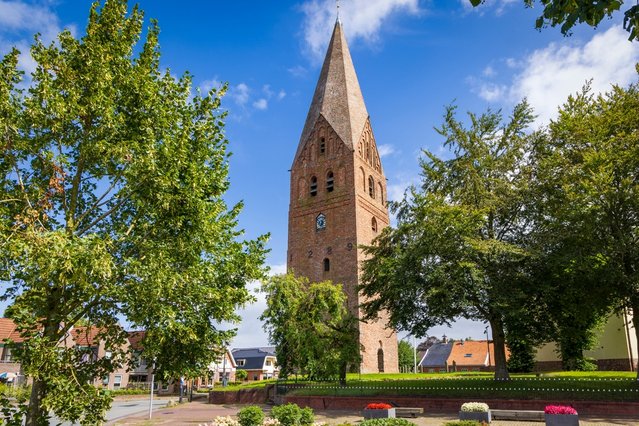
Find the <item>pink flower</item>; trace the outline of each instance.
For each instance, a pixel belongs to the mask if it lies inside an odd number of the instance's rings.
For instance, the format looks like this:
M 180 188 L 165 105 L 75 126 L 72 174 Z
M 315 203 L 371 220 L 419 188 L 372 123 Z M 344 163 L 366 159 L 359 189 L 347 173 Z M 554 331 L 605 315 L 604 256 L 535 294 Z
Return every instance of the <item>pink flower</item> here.
M 548 405 L 547 407 L 546 405 L 544 412 L 547 414 L 560 414 L 573 415 L 577 415 L 577 411 L 572 407 L 571 406 L 553 405 Z

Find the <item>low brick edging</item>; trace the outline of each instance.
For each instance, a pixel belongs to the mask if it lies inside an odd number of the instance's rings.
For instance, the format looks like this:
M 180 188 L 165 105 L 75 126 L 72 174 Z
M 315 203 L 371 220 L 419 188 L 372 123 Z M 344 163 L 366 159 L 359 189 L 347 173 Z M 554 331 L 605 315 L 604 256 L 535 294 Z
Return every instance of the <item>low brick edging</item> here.
M 233 391 L 213 391 L 209 392 L 208 402 L 212 404 L 262 404 L 267 402 L 272 385 L 261 388 L 244 389 Z
M 391 403 L 401 407 L 414 407 L 423 408 L 425 413 L 457 413 L 464 402 L 467 402 L 473 398 L 436 398 L 398 397 L 389 396 L 381 397 L 347 397 L 315 396 L 285 396 L 283 400 L 287 403 L 294 403 L 303 407 L 309 407 L 315 410 L 356 410 L 363 409 L 368 403 L 381 401 Z M 570 400 L 521 400 L 499 399 L 482 399 L 481 402 L 487 403 L 491 409 L 514 410 L 544 410 L 546 405 L 572 405 L 580 414 L 590 416 L 608 416 L 639 417 L 639 402 L 617 402 Z

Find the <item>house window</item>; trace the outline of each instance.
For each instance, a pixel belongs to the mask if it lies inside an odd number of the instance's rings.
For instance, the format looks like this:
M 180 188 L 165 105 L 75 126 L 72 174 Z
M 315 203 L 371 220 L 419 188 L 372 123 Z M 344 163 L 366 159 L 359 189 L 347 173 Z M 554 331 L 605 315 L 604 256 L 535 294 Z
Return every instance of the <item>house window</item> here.
M 463 372 L 467 372 L 468 370 L 468 368 L 461 368 L 462 373 Z
M 265 363 L 266 366 L 271 366 L 272 364 L 271 360 L 266 360 Z
M 334 176 L 332 171 L 327 172 L 326 187 L 327 192 L 332 192 L 334 188 Z
M 469 358 L 473 356 L 472 355 L 471 353 L 468 353 L 464 355 L 465 358 Z
M 372 231 L 376 233 L 378 229 L 377 222 L 375 217 L 373 217 L 371 221 L 371 227 Z
M 330 270 L 330 260 L 327 258 L 325 258 L 323 262 L 324 272 L 329 272 Z
M 253 380 L 256 381 L 260 380 L 258 375 L 253 375 Z
M 375 184 L 374 180 L 372 176 L 369 176 L 368 181 L 369 196 L 374 199 L 375 197 Z
M 326 151 L 326 147 L 325 138 L 322 137 L 320 140 L 320 146 L 319 144 L 320 154 L 323 155 Z
M 241 359 L 237 360 L 237 366 L 244 366 L 245 364 L 245 359 Z
M 314 175 L 311 179 L 310 186 L 310 195 L 312 196 L 316 196 L 317 194 L 317 179 Z
M 113 389 L 115 390 L 120 389 L 122 380 L 122 375 L 116 375 L 114 376 Z

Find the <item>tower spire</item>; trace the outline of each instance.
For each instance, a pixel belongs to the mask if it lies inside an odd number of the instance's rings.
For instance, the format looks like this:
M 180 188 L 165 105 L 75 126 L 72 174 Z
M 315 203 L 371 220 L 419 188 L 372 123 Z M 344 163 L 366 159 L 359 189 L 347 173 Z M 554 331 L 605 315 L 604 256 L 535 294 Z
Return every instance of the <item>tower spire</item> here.
M 339 22 L 340 22 L 340 18 L 339 14 L 340 8 L 340 0 L 336 0 L 336 21 Z
M 368 114 L 348 47 L 339 19 L 335 25 L 313 97 L 299 143 L 295 158 L 299 155 L 311 134 L 320 115 L 324 117 L 335 131 L 341 140 L 349 149 L 353 150 L 361 136 L 368 118 Z

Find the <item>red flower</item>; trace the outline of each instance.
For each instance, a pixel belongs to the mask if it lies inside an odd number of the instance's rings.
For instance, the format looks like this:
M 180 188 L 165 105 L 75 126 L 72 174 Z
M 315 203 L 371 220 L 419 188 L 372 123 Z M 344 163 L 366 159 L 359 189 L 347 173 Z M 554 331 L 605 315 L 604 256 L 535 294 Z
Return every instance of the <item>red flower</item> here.
M 545 407 L 545 411 L 544 409 L 545 414 L 558 414 L 577 415 L 577 411 L 572 407 L 568 406 L 554 405 L 550 405 Z
M 369 403 L 366 407 L 365 409 L 380 409 L 378 410 L 386 409 L 390 409 L 393 407 L 389 404 L 385 403 Z

